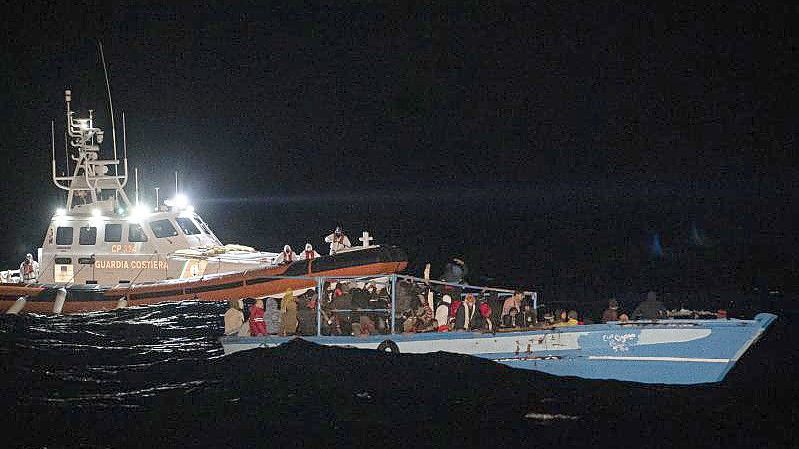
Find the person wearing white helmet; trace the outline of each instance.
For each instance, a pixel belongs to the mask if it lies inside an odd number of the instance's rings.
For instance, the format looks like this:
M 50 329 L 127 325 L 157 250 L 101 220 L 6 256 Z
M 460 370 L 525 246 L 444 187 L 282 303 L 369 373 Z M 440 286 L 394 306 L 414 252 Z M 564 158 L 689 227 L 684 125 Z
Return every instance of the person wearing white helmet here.
M 25 283 L 36 283 L 39 276 L 39 265 L 37 261 L 33 260 L 32 254 L 28 253 L 25 260 L 21 264 L 19 269 L 20 273 L 20 282 Z
M 289 245 L 285 245 L 282 252 L 276 257 L 275 262 L 277 264 L 287 264 L 298 260 L 298 257 L 293 251 Z
M 325 237 L 325 242 L 330 243 L 330 250 L 329 254 L 333 255 L 340 251 L 351 247 L 351 243 L 349 239 L 343 232 L 341 226 L 337 226 L 332 234 Z
M 311 260 L 316 258 L 320 256 L 313 248 L 311 244 L 306 242 L 305 249 L 300 255 L 300 259 L 303 260 Z
M 449 331 L 449 312 L 451 301 L 450 295 L 446 294 L 442 296 L 442 301 L 436 309 L 435 316 L 437 323 L 437 332 L 445 332 Z

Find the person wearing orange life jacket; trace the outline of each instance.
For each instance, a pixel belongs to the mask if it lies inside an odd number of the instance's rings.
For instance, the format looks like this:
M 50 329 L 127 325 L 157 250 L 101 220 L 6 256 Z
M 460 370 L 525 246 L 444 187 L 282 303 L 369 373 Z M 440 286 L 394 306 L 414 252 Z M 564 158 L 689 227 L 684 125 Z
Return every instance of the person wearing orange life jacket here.
M 20 273 L 20 282 L 25 283 L 36 283 L 39 276 L 39 265 L 37 261 L 33 260 L 32 254 L 28 253 L 25 260 L 21 264 L 19 269 Z
M 289 245 L 285 245 L 282 252 L 276 257 L 275 262 L 277 264 L 288 264 L 300 259 L 293 251 Z
M 351 247 L 351 243 L 349 239 L 343 232 L 342 228 L 339 226 L 337 226 L 333 233 L 324 238 L 325 242 L 330 243 L 330 249 L 329 254 L 333 255 L 340 251 Z
M 306 243 L 305 248 L 305 249 L 300 255 L 300 259 L 303 260 L 311 260 L 321 256 L 315 251 L 310 243 Z

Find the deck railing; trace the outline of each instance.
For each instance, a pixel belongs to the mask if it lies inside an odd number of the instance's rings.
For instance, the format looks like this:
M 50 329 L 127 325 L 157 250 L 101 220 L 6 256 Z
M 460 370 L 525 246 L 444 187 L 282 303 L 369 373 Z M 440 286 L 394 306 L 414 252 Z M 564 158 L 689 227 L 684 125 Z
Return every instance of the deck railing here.
M 389 334 L 402 333 L 398 328 L 398 319 L 406 310 L 397 310 L 399 283 L 404 282 L 408 291 L 405 293 L 414 297 L 421 294 L 426 301 L 430 292 L 436 290 L 438 294 L 446 293 L 451 296 L 458 295 L 462 298 L 468 294 L 483 295 L 492 295 L 496 298 L 503 298 L 511 296 L 515 291 L 511 289 L 490 287 L 423 279 L 412 276 L 396 274 L 386 275 L 344 276 L 268 276 L 275 279 L 301 279 L 314 281 L 316 299 L 316 336 L 323 336 L 323 319 L 328 313 L 341 314 L 355 313 L 360 314 L 388 314 L 386 325 Z M 380 292 L 385 289 L 386 294 L 377 296 L 388 300 L 387 308 L 333 308 L 332 303 L 334 298 L 329 298 L 333 290 L 330 288 L 333 282 L 340 283 L 362 283 L 364 287 L 369 284 L 375 285 L 376 291 Z M 538 309 L 538 296 L 536 292 L 530 291 L 523 291 L 524 296 L 532 303 L 533 311 Z M 332 329 L 328 333 L 333 334 Z

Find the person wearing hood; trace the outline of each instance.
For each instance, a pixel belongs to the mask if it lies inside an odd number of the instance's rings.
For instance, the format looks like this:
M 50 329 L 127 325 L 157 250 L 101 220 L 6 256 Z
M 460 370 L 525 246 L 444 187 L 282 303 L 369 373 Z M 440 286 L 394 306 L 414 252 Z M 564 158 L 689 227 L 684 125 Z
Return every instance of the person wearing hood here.
M 282 336 L 294 335 L 298 326 L 297 313 L 297 303 L 295 298 L 291 289 L 287 289 L 282 299 L 280 307 L 281 316 L 280 329 L 279 334 Z
M 312 260 L 321 256 L 315 251 L 310 243 L 306 243 L 304 251 L 300 254 L 300 259 L 305 260 Z
M 244 316 L 241 305 L 241 300 L 233 299 L 228 299 L 229 309 L 224 313 L 225 336 L 236 335 L 238 334 L 244 323 Z
M 282 252 L 275 258 L 275 263 L 279 265 L 282 264 L 288 264 L 298 260 L 298 256 L 294 253 L 292 249 L 289 245 L 285 245 Z
M 266 336 L 267 332 L 266 324 L 264 318 L 264 304 L 262 299 L 257 299 L 254 304 L 250 309 L 249 314 L 250 314 L 249 318 L 250 336 Z
M 342 226 L 337 226 L 332 234 L 328 235 L 324 240 L 325 242 L 330 243 L 330 247 L 329 254 L 333 255 L 347 248 L 351 248 L 351 243 L 349 239 L 343 232 Z
M 442 298 L 442 301 L 436 309 L 435 317 L 437 324 L 437 332 L 445 332 L 449 331 L 449 311 L 450 305 L 452 301 L 450 295 L 445 294 Z

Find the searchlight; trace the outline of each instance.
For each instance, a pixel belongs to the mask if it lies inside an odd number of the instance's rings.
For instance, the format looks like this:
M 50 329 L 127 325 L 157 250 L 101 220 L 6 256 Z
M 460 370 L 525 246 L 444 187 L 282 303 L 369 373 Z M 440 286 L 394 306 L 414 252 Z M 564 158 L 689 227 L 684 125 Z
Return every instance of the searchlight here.
M 147 205 L 143 204 L 138 204 L 130 210 L 130 214 L 128 217 L 128 221 L 133 222 L 138 222 L 147 217 L 150 213 L 150 209 Z

